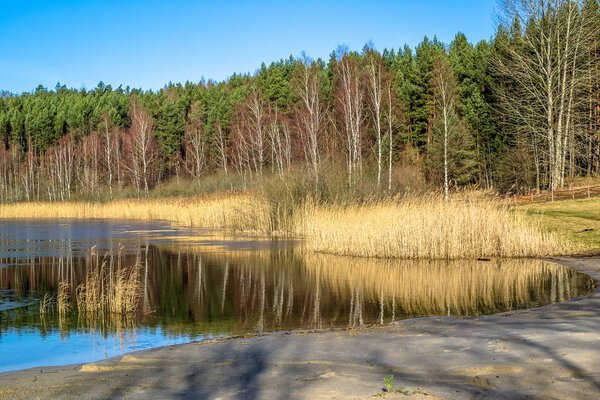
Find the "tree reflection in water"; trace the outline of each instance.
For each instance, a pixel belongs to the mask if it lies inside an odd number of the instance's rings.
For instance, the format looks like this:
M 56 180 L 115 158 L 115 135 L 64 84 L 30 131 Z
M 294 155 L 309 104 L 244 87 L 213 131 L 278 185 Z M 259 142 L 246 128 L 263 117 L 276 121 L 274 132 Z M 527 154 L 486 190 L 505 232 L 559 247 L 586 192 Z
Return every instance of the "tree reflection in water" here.
M 235 334 L 294 329 L 315 329 L 382 324 L 404 318 L 433 315 L 477 315 L 538 306 L 584 295 L 590 292 L 593 284 L 590 278 L 571 269 L 539 260 L 457 261 L 416 261 L 349 258 L 306 253 L 293 247 L 267 251 L 207 251 L 201 248 L 150 245 L 144 244 L 135 252 L 125 253 L 116 249 L 105 254 L 91 253 L 86 257 L 42 257 L 0 260 L 7 267 L 0 269 L 0 288 L 7 289 L 16 300 L 42 296 L 47 292 L 56 293 L 60 282 L 67 282 L 72 291 L 85 281 L 89 268 L 103 261 L 117 269 L 140 263 L 140 299 L 135 314 L 89 321 L 76 313 L 77 307 L 61 319 L 58 313 L 42 316 L 28 308 L 3 313 L 1 328 L 38 327 L 42 334 L 51 329 L 60 329 L 65 336 L 69 331 L 90 329 L 105 333 L 133 333 L 136 326 L 159 327 L 167 334 Z

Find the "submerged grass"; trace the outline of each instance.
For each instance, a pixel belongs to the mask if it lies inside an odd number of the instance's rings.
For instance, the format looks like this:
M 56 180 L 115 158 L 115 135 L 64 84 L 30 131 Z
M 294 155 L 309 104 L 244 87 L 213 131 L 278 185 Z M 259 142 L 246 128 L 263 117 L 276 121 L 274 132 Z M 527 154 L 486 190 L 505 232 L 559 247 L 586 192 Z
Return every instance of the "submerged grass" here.
M 63 318 L 64 319 L 68 314 L 71 308 L 70 296 L 71 289 L 71 285 L 66 281 L 61 281 L 58 286 L 57 303 L 57 310 L 59 315 L 59 319 Z
M 76 313 L 78 328 L 93 331 L 122 333 L 128 328 L 133 328 L 141 310 L 139 305 L 142 294 L 142 286 L 140 272 L 142 266 L 139 256 L 135 264 L 128 266 L 123 264 L 124 257 L 119 246 L 117 254 L 107 253 L 102 257 L 97 253 L 94 245 L 85 261 L 86 269 L 82 280 L 74 281 L 73 277 L 58 280 L 55 284 L 56 293 L 47 292 L 41 297 L 39 306 L 40 320 L 43 329 L 49 329 L 52 321 L 57 321 L 61 334 L 68 334 L 70 324 L 74 321 L 72 312 Z M 145 313 L 153 311 L 146 308 Z
M 39 310 L 40 316 L 43 316 L 52 312 L 54 297 L 49 293 L 45 293 L 43 297 L 40 300 L 39 306 Z
M 77 287 L 76 293 L 78 313 L 89 319 L 103 319 L 108 316 L 114 316 L 118 317 L 122 316 L 133 315 L 137 310 L 139 300 L 141 296 L 141 286 L 139 276 L 139 264 L 129 267 L 118 268 L 114 270 L 104 261 L 100 267 L 93 267 L 88 270 L 85 281 Z

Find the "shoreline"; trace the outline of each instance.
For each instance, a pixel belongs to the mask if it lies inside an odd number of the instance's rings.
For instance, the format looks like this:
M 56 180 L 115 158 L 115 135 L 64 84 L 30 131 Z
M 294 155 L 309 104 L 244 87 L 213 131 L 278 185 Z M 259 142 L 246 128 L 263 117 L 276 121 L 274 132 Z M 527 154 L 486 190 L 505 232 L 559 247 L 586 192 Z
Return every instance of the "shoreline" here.
M 393 324 L 359 329 L 311 332 L 276 332 L 263 335 L 228 338 L 145 350 L 90 364 L 38 368 L 0 373 L 0 398 L 70 398 L 75 397 L 94 398 L 367 398 L 382 392 L 384 376 L 393 374 L 395 386 L 403 393 L 385 394 L 384 398 L 521 398 L 525 397 L 594 399 L 600 394 L 600 351 L 600 339 L 600 286 L 589 296 L 537 308 L 478 317 L 431 317 L 403 320 Z M 547 260 L 575 268 L 600 282 L 600 258 L 551 258 Z
M 554 233 L 543 228 L 541 224 L 525 214 L 511 209 L 508 203 L 478 192 L 471 192 L 473 200 L 465 200 L 462 194 L 447 201 L 436 195 L 426 195 L 398 201 L 392 198 L 363 203 L 334 204 L 314 202 L 309 198 L 283 201 L 249 193 L 188 198 L 119 200 L 103 203 L 73 202 L 53 203 L 37 202 L 0 205 L 0 218 L 43 218 L 159 220 L 186 227 L 248 232 L 263 232 L 278 235 L 300 236 L 305 238 L 307 248 L 316 252 L 336 255 L 369 258 L 412 259 L 536 258 L 577 253 L 584 249 L 562 240 Z

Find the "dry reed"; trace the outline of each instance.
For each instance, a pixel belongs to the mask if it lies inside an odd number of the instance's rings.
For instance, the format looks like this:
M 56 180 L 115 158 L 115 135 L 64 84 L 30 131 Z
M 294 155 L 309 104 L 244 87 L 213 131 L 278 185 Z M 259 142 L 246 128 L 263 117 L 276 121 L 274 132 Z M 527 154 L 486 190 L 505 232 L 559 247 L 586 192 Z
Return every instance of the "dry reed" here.
M 85 281 L 76 288 L 77 306 L 79 314 L 92 319 L 98 318 L 103 319 L 111 316 L 116 317 L 134 314 L 137 310 L 138 304 L 141 294 L 139 274 L 139 264 L 129 267 L 123 267 L 114 271 L 105 261 L 99 266 L 93 266 L 88 269 Z
M 39 312 L 41 316 L 48 314 L 52 311 L 54 296 L 47 292 L 44 295 L 40 300 L 39 307 Z
M 433 196 L 412 199 L 399 202 L 389 200 L 374 204 L 351 206 L 325 206 L 307 204 L 301 213 L 296 214 L 297 233 L 306 237 L 308 249 L 322 253 L 366 257 L 424 259 L 462 259 L 484 257 L 533 257 L 564 253 L 569 252 L 569 247 L 554 236 L 535 225 L 524 215 L 509 209 L 508 204 L 495 200 L 478 199 L 474 201 L 453 200 L 446 203 L 442 198 Z
M 251 196 L 245 195 L 217 195 L 209 197 L 175 198 L 158 200 L 152 199 L 118 200 L 105 203 L 79 202 L 41 202 L 0 204 L 0 218 L 60 218 L 83 219 L 117 219 L 140 220 L 163 220 L 187 227 L 220 228 L 260 231 L 268 230 L 269 224 L 265 203 Z
M 285 227 L 289 233 L 305 237 L 308 250 L 331 254 L 381 258 L 446 259 L 488 257 L 535 257 L 570 253 L 573 249 L 554 235 L 543 230 L 522 212 L 511 210 L 508 204 L 496 199 L 489 199 L 476 192 L 467 192 L 446 203 L 440 196 L 427 196 L 399 201 L 389 200 L 361 205 L 326 205 L 304 202 L 289 213 L 288 220 L 278 223 L 279 228 Z M 63 203 L 27 203 L 5 204 L 0 206 L 0 218 L 91 218 L 147 220 L 164 220 L 188 227 L 221 228 L 248 231 L 273 231 L 273 203 L 250 195 L 215 195 L 208 197 L 156 200 L 121 200 L 104 203 L 67 202 Z
M 64 319 L 68 314 L 71 308 L 70 299 L 71 285 L 66 281 L 61 281 L 58 286 L 57 303 L 57 307 L 58 311 L 59 319 Z

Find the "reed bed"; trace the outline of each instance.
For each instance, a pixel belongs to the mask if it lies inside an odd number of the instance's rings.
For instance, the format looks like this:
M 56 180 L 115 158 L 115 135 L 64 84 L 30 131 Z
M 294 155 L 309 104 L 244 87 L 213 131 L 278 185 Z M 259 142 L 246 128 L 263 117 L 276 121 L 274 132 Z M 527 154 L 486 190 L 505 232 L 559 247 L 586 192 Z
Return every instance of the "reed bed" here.
M 485 257 L 535 257 L 569 253 L 570 246 L 559 240 L 554 234 L 546 232 L 523 215 L 510 209 L 508 204 L 496 199 L 477 199 L 473 201 L 456 199 L 446 202 L 440 197 L 431 196 L 399 201 L 387 200 L 371 204 L 343 206 L 324 206 L 307 203 L 296 216 L 297 233 L 307 238 L 308 250 L 338 255 L 385 258 L 430 259 L 463 259 Z
M 186 227 L 221 228 L 239 230 L 268 231 L 271 225 L 265 203 L 254 197 L 246 195 L 216 195 L 207 197 L 156 199 L 117 200 L 104 203 L 82 202 L 42 202 L 12 203 L 0 205 L 0 218 L 20 218 L 24 219 L 47 218 L 92 219 L 164 220 Z
M 67 202 L 61 203 L 20 203 L 0 205 L 0 218 L 91 218 L 145 220 L 163 220 L 187 227 L 218 228 L 242 231 L 281 233 L 304 237 L 307 250 L 338 255 L 385 258 L 428 259 L 464 259 L 484 257 L 535 257 L 572 253 L 574 248 L 555 234 L 546 231 L 532 218 L 517 210 L 511 209 L 509 203 L 475 192 L 460 193 L 447 203 L 442 197 L 432 195 L 398 200 L 389 199 L 358 204 L 325 204 L 303 199 L 290 200 L 283 196 L 271 197 L 247 194 L 236 194 L 189 198 L 118 200 L 106 203 Z

